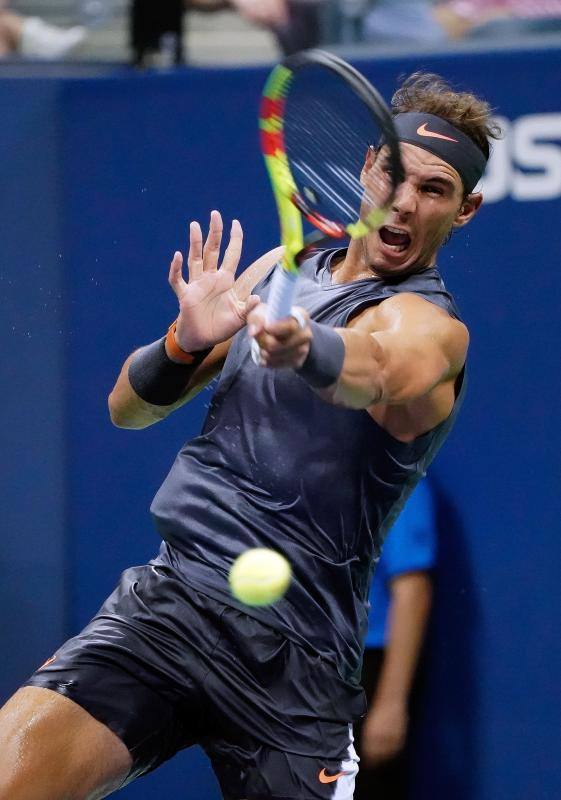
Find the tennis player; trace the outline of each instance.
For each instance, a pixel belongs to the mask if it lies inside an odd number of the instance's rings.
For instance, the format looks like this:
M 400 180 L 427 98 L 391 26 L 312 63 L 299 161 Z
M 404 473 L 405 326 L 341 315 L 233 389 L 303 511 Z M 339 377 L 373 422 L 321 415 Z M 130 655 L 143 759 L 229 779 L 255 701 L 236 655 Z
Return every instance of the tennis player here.
M 143 428 L 168 416 L 217 375 L 221 375 L 202 433 L 181 449 L 151 508 L 163 542 L 158 556 L 147 565 L 128 569 L 91 623 L 38 669 L 0 712 L 0 800 L 78 800 L 104 797 L 197 741 L 208 753 L 226 799 L 351 800 L 358 764 L 352 741 L 352 721 L 364 714 L 365 704 L 359 681 L 371 571 L 386 532 L 454 423 L 464 391 L 468 332 L 436 268 L 437 252 L 451 233 L 471 222 L 483 199 L 475 190 L 489 156 L 489 138 L 496 136 L 487 104 L 469 94 L 456 93 L 437 76 L 416 74 L 392 98 L 406 172 L 385 227 L 348 248 L 316 252 L 303 266 L 294 316 L 269 325 L 265 320 L 267 295 L 278 248 L 262 257 L 235 282 L 243 231 L 235 220 L 220 268 L 221 217 L 213 211 L 205 244 L 198 223 L 191 223 L 188 282 L 183 276 L 181 254 L 174 254 L 169 278 L 179 304 L 179 315 L 167 335 L 133 353 L 125 362 L 109 400 L 112 421 L 123 428 Z M 234 557 L 252 546 L 269 546 L 288 556 L 295 576 L 285 598 L 268 608 L 248 608 L 232 599 L 226 578 Z M 368 154 L 363 174 L 384 169 L 384 147 Z M 256 365 L 249 354 L 252 337 L 260 345 L 261 365 Z

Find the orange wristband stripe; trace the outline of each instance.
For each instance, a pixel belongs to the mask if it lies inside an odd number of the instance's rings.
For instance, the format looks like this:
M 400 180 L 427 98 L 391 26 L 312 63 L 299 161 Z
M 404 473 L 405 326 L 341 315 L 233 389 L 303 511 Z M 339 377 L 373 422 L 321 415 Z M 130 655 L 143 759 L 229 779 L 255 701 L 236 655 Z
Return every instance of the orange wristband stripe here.
M 183 350 L 177 343 L 175 338 L 175 334 L 177 323 L 176 319 L 170 326 L 166 335 L 165 345 L 168 356 L 175 361 L 183 364 L 190 365 L 196 360 L 194 355 Z

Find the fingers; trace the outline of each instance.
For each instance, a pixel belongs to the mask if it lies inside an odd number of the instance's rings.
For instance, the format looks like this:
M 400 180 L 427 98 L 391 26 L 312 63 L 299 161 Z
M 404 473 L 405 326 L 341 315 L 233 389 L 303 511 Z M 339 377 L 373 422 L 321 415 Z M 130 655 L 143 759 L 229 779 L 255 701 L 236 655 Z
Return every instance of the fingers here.
M 170 267 L 168 280 L 177 297 L 181 296 L 181 295 L 187 285 L 183 277 L 182 271 L 183 259 L 182 254 L 178 251 L 176 251 L 171 262 Z
M 255 337 L 261 333 L 265 328 L 266 324 L 266 314 L 267 308 L 265 304 L 257 303 L 248 315 L 247 324 L 248 322 L 248 335 L 251 337 Z
M 232 222 L 230 236 L 230 240 L 223 259 L 221 268 L 233 274 L 236 272 L 239 262 L 241 256 L 243 240 L 243 231 L 240 222 L 235 219 Z
M 298 307 L 297 310 L 304 324 L 301 325 L 296 316 L 290 316 L 280 320 L 274 321 L 267 321 L 267 306 L 261 302 L 258 295 L 251 295 L 247 302 L 249 304 L 251 301 L 251 309 L 247 309 L 249 330 L 248 331 L 249 335 L 255 337 L 264 330 L 280 341 L 285 342 L 300 331 L 304 331 L 308 330 L 308 324 L 309 316 L 307 312 L 304 308 Z
M 248 334 L 254 338 L 259 345 L 262 365 L 272 367 L 300 367 L 307 356 L 312 336 L 309 326 L 302 328 L 296 319 L 292 317 L 274 322 L 266 322 L 266 308 L 262 303 L 248 314 Z
M 203 239 L 201 227 L 198 222 L 194 221 L 190 223 L 189 232 L 189 251 L 188 258 L 189 280 L 196 280 L 202 275 L 203 269 Z
M 208 235 L 203 245 L 203 236 L 200 224 L 196 221 L 190 222 L 189 233 L 189 252 L 188 256 L 189 280 L 198 280 L 204 272 L 214 272 L 218 270 L 223 230 L 222 216 L 215 209 L 211 213 Z M 233 274 L 236 272 L 241 255 L 243 240 L 243 231 L 239 220 L 233 220 L 231 228 L 229 243 L 225 253 L 221 268 Z
M 209 232 L 203 250 L 203 271 L 216 271 L 218 268 L 223 227 L 222 218 L 220 214 L 217 210 L 212 210 L 210 217 Z
M 259 305 L 261 301 L 259 295 L 250 295 L 250 297 L 246 300 L 243 313 L 243 318 L 247 319 L 249 314 Z

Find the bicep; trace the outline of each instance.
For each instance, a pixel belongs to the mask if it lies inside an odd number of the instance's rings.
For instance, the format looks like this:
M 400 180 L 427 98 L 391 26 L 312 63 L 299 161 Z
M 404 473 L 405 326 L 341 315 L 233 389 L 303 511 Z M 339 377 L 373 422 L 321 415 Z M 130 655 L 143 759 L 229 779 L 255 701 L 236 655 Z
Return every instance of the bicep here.
M 380 401 L 388 403 L 404 403 L 427 394 L 438 385 L 454 378 L 463 366 L 468 344 L 468 334 L 464 325 L 451 317 L 440 308 L 420 298 L 410 295 L 402 295 L 381 304 L 362 320 L 358 327 L 368 331 L 379 353 L 378 361 L 382 376 L 383 395 Z
M 450 376 L 451 366 L 450 359 L 439 341 L 431 335 L 418 332 L 413 336 L 404 331 L 383 331 L 371 334 L 383 354 L 382 362 L 383 396 L 380 402 L 402 403 L 425 395 Z

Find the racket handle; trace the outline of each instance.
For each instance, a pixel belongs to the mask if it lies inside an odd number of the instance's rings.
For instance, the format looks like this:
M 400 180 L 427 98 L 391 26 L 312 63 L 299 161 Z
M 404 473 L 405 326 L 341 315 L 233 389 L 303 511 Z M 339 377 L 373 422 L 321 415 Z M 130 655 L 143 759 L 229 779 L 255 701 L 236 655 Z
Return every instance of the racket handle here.
M 274 271 L 267 303 L 268 309 L 267 316 L 268 322 L 276 321 L 291 316 L 292 302 L 294 297 L 297 278 L 297 274 L 289 272 L 279 265 Z M 260 358 L 259 347 L 255 339 L 251 341 L 251 353 L 252 359 L 256 364 L 260 364 Z
M 271 285 L 267 303 L 268 307 L 268 321 L 273 322 L 290 316 L 295 292 L 297 278 L 297 274 L 286 270 L 281 266 L 277 266 L 273 274 Z

